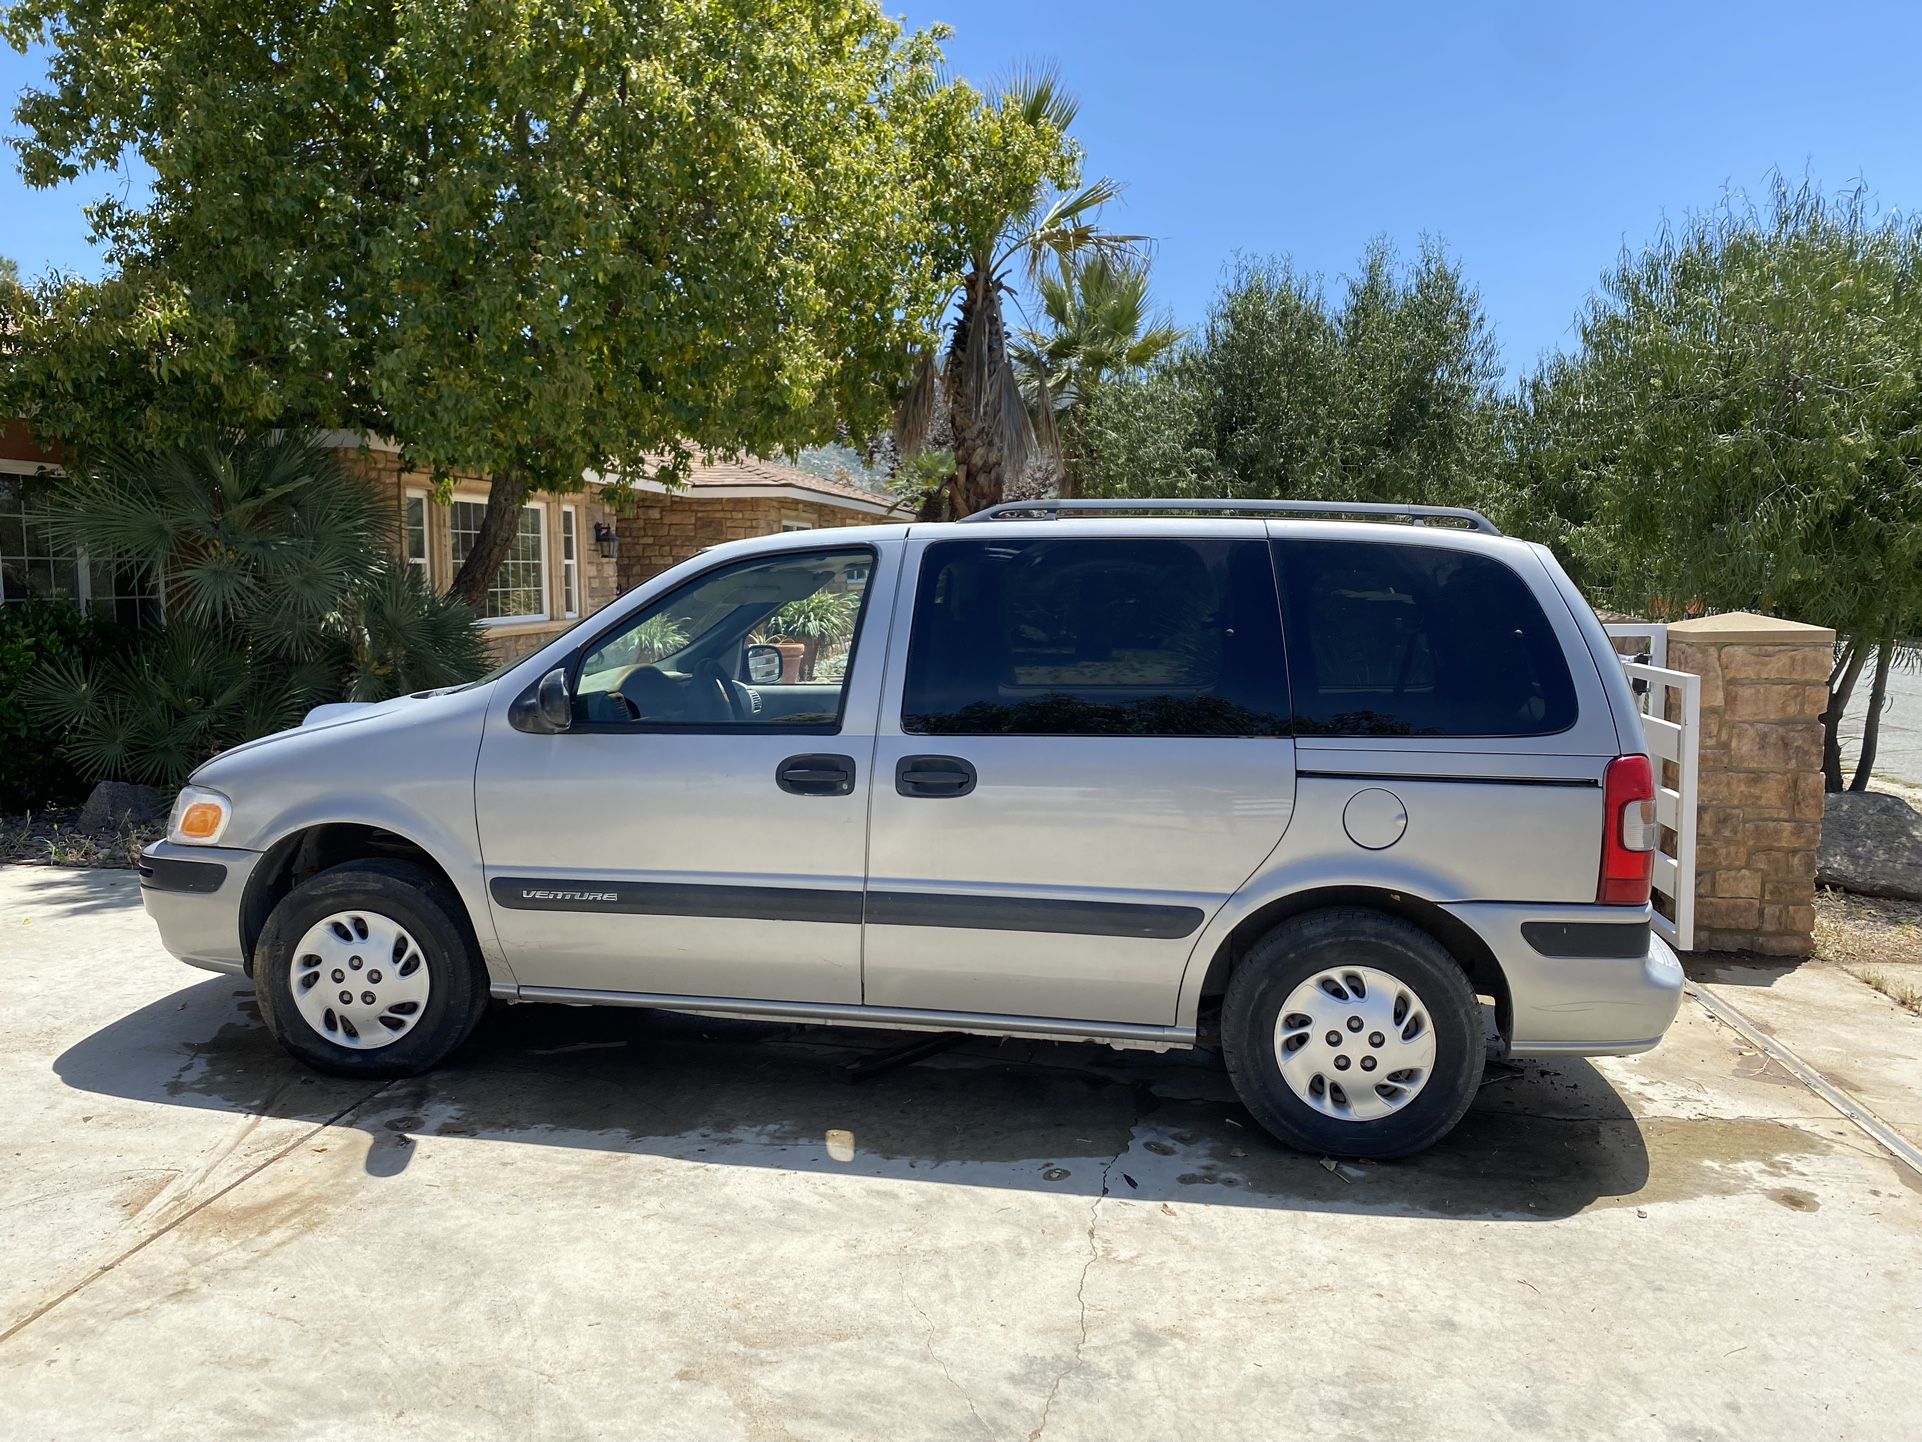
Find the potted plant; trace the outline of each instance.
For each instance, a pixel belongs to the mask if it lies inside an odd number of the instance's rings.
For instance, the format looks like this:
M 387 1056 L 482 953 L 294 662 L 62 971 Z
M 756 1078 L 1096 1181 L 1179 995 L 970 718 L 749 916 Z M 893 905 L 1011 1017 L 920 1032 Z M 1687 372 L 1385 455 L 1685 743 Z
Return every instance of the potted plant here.
M 859 610 L 860 596 L 859 592 L 823 590 L 784 605 L 769 618 L 764 631 L 783 654 L 783 679 L 788 680 L 791 654 L 789 646 L 799 646 L 800 657 L 795 680 L 814 680 L 816 662 L 823 648 L 845 640 L 851 635 Z

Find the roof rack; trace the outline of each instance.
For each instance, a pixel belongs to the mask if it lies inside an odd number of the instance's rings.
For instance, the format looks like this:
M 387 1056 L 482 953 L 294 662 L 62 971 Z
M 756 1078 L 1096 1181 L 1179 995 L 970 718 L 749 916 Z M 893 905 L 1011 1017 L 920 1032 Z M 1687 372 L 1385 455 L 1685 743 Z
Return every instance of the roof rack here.
M 1054 520 L 1066 513 L 1128 513 L 1251 514 L 1274 513 L 1332 518 L 1354 517 L 1404 519 L 1418 526 L 1434 520 L 1458 523 L 1478 533 L 1495 536 L 1503 534 L 1485 515 L 1471 508 L 1358 502 L 1321 502 L 1298 500 L 1051 499 L 1001 503 L 961 518 L 963 523 L 1019 518 Z

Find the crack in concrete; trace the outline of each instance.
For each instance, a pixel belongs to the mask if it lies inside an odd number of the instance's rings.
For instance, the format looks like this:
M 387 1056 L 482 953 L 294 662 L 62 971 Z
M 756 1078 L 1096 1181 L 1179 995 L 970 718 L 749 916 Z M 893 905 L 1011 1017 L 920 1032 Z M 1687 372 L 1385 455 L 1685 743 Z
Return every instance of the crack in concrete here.
M 970 1394 L 953 1375 L 945 1361 L 936 1352 L 933 1344 L 934 1330 L 932 1320 L 907 1289 L 906 1279 L 903 1273 L 902 1281 L 904 1293 L 924 1325 L 924 1349 L 928 1358 L 936 1364 L 949 1384 L 962 1398 L 977 1426 L 987 1435 L 993 1434 L 980 1415 Z
M 1098 1257 L 1097 1228 L 1101 1204 L 1110 1195 L 1110 1176 L 1120 1160 L 1131 1148 L 1143 1114 L 1139 1091 L 1137 1091 L 1135 1110 L 1119 1149 L 1103 1166 L 1098 1193 L 1091 1204 L 1086 1232 L 1089 1254 L 1084 1261 L 1077 1281 L 1076 1296 L 1079 1318 L 1079 1333 L 1067 1365 L 1057 1373 L 1048 1391 L 1037 1427 L 1028 1434 L 1027 1442 L 1038 1442 L 1047 1426 L 1060 1388 L 1066 1377 L 1079 1367 L 1088 1338 L 1088 1314 L 1085 1292 L 1088 1277 Z

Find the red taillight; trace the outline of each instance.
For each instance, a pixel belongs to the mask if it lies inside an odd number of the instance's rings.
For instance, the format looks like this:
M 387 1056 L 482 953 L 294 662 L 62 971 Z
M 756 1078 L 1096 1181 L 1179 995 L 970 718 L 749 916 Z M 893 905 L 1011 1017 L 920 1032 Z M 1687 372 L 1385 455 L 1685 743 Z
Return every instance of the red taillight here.
M 1605 825 L 1597 899 L 1598 903 L 1643 906 L 1650 901 L 1653 859 L 1658 835 L 1653 770 L 1646 755 L 1620 756 L 1609 764 L 1604 778 L 1604 807 Z

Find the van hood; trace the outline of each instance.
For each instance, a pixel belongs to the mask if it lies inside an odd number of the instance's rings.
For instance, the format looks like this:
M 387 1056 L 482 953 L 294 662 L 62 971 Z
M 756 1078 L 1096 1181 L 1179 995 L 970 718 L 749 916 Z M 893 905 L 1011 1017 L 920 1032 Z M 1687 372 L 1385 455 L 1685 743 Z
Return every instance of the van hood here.
M 325 728 L 409 709 L 426 699 L 450 694 L 463 688 L 458 685 L 408 694 L 376 702 L 346 702 L 328 703 L 312 708 L 301 721 L 299 729 L 303 730 Z
M 448 687 L 398 697 L 378 702 L 350 702 L 328 703 L 312 708 L 297 726 L 250 740 L 227 749 L 205 764 L 212 766 L 224 759 L 256 751 L 317 732 L 410 710 L 429 698 L 444 696 L 464 688 Z
M 323 727 L 365 718 L 381 712 L 399 708 L 420 698 L 411 695 L 378 702 L 348 702 L 328 703 L 312 708 L 299 723 L 302 728 Z

